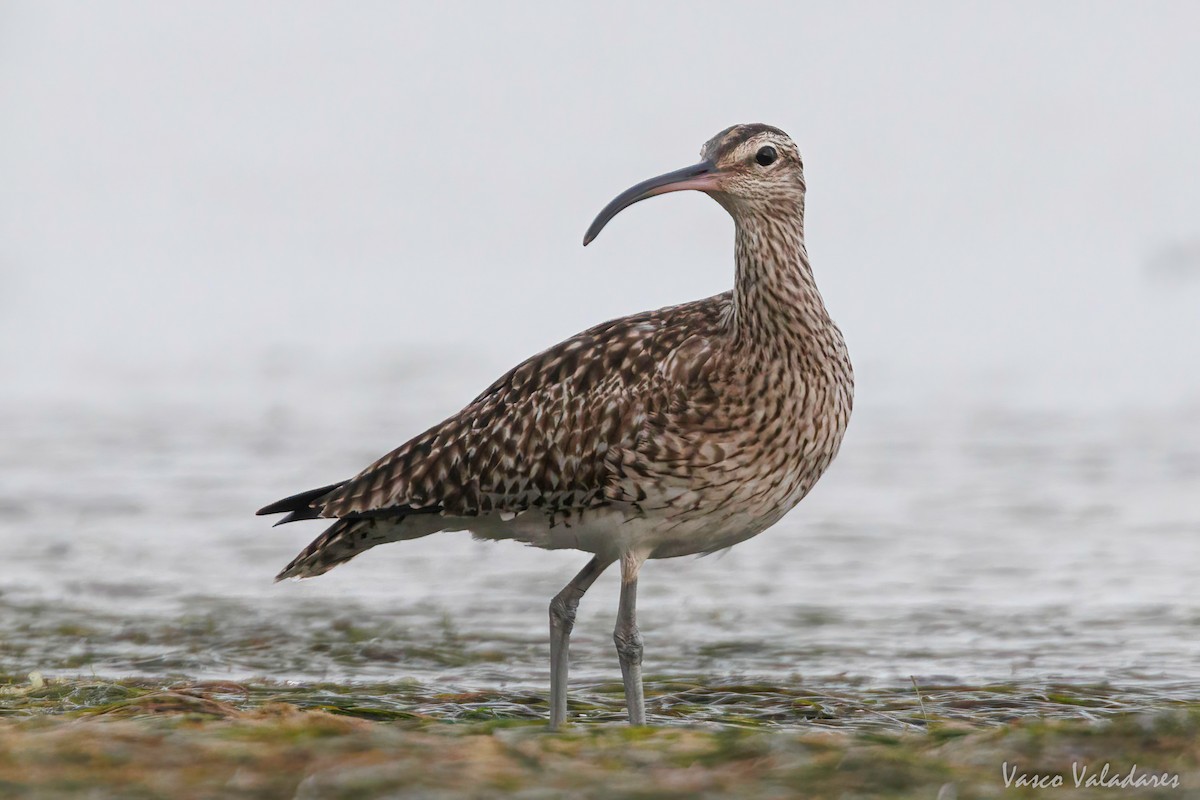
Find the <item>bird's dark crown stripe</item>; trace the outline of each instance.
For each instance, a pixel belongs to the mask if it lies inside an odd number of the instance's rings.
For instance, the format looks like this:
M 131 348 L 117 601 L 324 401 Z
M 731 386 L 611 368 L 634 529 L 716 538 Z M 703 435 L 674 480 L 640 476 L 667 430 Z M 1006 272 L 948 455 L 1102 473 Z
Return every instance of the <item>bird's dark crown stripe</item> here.
M 786 138 L 786 134 L 779 129 L 769 125 L 757 123 L 734 126 L 724 131 L 716 137 L 717 144 L 714 157 L 719 159 L 731 152 L 748 140 L 762 133 L 771 132 Z

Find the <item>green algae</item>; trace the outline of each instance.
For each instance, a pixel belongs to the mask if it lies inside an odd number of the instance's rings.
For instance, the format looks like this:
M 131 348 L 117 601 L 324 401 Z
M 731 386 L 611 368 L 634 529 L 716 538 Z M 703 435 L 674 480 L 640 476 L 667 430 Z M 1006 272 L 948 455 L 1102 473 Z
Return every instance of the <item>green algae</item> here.
M 1193 797 L 1200 786 L 1200 703 L 1180 703 L 1157 713 L 1120 711 L 1100 721 L 1076 717 L 1024 717 L 1005 724 L 931 722 L 926 730 L 903 726 L 889 730 L 672 725 L 631 728 L 621 723 L 577 724 L 560 733 L 548 733 L 542 720 L 449 718 L 443 715 L 379 717 L 378 707 L 321 703 L 331 697 L 366 696 L 367 687 L 291 687 L 223 684 L 160 686 L 138 681 L 81 683 L 49 681 L 42 689 L 3 694 L 7 714 L 0 722 L 0 789 L 5 797 L 122 798 L 363 798 L 407 796 L 640 798 L 657 797 L 941 797 L 1048 796 L 1005 786 L 1001 765 L 1017 763 L 1029 771 L 1070 776 L 1072 764 L 1109 765 L 1123 773 L 1136 763 L 1143 773 L 1175 775 L 1183 791 L 1076 789 L 1069 782 L 1054 797 Z M 380 684 L 373 691 L 451 705 L 485 702 L 476 697 L 419 696 L 418 687 Z M 993 687 L 966 687 L 969 696 L 1013 693 Z
M 658 725 L 716 724 L 749 729 L 827 729 L 886 735 L 918 730 L 940 739 L 956 738 L 964 727 L 997 726 L 1025 719 L 1101 719 L 1118 714 L 1170 708 L 1193 701 L 1182 694 L 1096 684 L 944 686 L 861 689 L 840 686 L 821 690 L 803 685 L 694 680 L 647 680 L 646 691 L 649 720 Z M 519 690 L 449 690 L 410 680 L 348 684 L 206 681 L 135 678 L 116 680 L 44 677 L 36 673 L 31 676 L 9 675 L 0 677 L 0 716 L 155 713 L 158 708 L 221 716 L 231 709 L 246 711 L 277 703 L 374 721 L 433 720 L 464 723 L 503 720 L 541 720 L 549 707 L 545 695 Z M 626 713 L 620 683 L 573 686 L 569 706 L 572 717 L 585 722 L 620 721 Z
M 546 731 L 547 699 L 534 691 L 433 686 L 414 680 L 338 683 L 42 676 L 0 674 L 0 797 L 362 798 L 425 795 L 452 797 L 530 796 L 627 797 L 935 797 L 1037 796 L 1026 789 L 1004 787 L 1001 764 L 1020 764 L 1026 771 L 1067 776 L 1076 763 L 1176 774 L 1189 792 L 1200 790 L 1200 701 L 1183 693 L 1097 684 L 908 685 L 872 687 L 654 676 L 645 683 L 651 726 L 627 727 L 620 684 L 573 685 L 569 710 L 575 723 L 559 734 Z M 1065 787 L 1055 797 L 1113 797 L 1111 790 Z

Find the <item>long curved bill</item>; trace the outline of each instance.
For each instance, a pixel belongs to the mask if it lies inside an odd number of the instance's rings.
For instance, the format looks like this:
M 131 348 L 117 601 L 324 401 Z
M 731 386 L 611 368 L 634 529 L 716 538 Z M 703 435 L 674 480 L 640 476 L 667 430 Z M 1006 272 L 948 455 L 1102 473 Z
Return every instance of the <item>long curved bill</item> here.
M 606 205 L 591 224 L 584 236 L 583 245 L 585 246 L 595 239 L 608 222 L 626 207 L 651 197 L 670 192 L 685 190 L 694 190 L 707 191 L 717 189 L 720 175 L 712 161 L 705 161 L 694 165 L 658 176 L 639 183 L 623 192 Z

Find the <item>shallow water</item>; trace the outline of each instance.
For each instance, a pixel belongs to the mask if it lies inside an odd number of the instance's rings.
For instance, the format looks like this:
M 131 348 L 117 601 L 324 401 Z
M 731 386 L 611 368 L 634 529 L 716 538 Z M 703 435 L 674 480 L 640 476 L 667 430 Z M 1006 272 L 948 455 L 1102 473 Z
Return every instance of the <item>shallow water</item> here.
M 546 605 L 587 556 L 472 540 L 467 534 L 445 534 L 376 549 L 316 580 L 273 584 L 272 575 L 321 530 L 318 523 L 273 529 L 252 511 L 275 498 L 346 476 L 471 395 L 490 375 L 472 364 L 463 380 L 450 363 L 364 368 L 181 371 L 177 374 L 94 379 L 72 397 L 9 394 L 3 401 L 4 436 L 0 440 L 0 673 L 358 682 L 411 680 L 446 688 L 545 693 L 547 678 Z M 1159 408 L 1019 409 L 977 400 L 932 405 L 862 398 L 841 457 L 803 505 L 769 532 L 717 556 L 650 562 L 640 582 L 639 617 L 646 643 L 646 671 L 659 679 L 861 688 L 946 684 L 1108 684 L 1148 696 L 1194 696 L 1200 661 L 1200 405 L 1183 402 Z M 594 685 L 620 679 L 610 639 L 617 589 L 615 571 L 602 577 L 582 603 L 573 646 L 573 680 Z

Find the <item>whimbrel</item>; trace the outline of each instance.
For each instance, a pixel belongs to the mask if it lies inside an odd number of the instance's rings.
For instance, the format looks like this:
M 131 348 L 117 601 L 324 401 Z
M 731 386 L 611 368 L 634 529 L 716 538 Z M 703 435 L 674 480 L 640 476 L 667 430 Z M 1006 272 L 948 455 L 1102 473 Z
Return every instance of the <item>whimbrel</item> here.
M 547 549 L 578 549 L 594 556 L 550 603 L 551 728 L 566 721 L 569 640 L 579 600 L 607 566 L 620 562 L 621 584 L 614 636 L 631 724 L 645 724 L 641 671 L 643 643 L 634 617 L 638 575 L 645 559 L 711 553 L 744 541 L 774 524 L 806 495 L 836 456 L 851 414 L 853 375 L 845 344 L 814 283 L 803 236 L 805 183 L 799 150 L 782 130 L 759 123 L 728 127 L 703 146 L 701 163 L 641 182 L 619 195 L 602 210 L 583 237 L 586 246 L 619 211 L 650 196 L 687 189 L 706 192 L 730 213 L 736 226 L 736 272 L 733 290 L 706 299 L 617 319 L 591 328 L 525 361 L 500 378 L 462 410 L 387 454 L 353 478 L 277 501 L 258 514 L 290 513 L 281 522 L 320 518 L 337 520 L 280 572 L 277 579 L 318 576 L 375 545 L 467 529 L 480 539 L 513 539 Z

